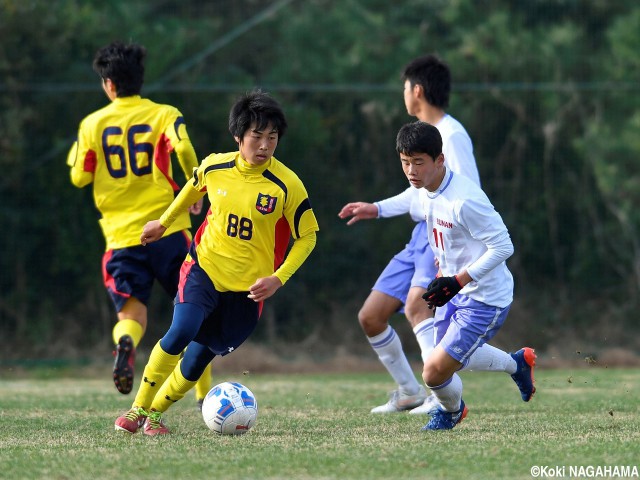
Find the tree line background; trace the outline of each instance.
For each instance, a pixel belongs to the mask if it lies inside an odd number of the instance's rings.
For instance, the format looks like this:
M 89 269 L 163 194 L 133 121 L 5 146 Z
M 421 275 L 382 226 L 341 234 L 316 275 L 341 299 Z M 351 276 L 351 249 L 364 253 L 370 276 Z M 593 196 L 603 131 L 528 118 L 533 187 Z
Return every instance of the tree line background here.
M 395 151 L 395 134 L 401 125 L 412 120 L 404 108 L 400 75 L 405 64 L 418 55 L 435 52 L 449 64 L 454 80 L 449 112 L 464 124 L 472 138 L 483 187 L 508 225 L 516 250 L 508 264 L 516 280 L 515 300 L 509 320 L 494 342 L 512 350 L 528 343 L 542 352 L 565 357 L 620 348 L 638 352 L 640 280 L 640 6 L 633 0 L 482 0 L 279 0 L 156 1 L 122 0 L 0 0 L 0 322 L 0 359 L 103 357 L 111 348 L 111 329 L 116 317 L 101 281 L 100 262 L 104 246 L 90 189 L 78 190 L 71 185 L 65 159 L 81 118 L 108 102 L 90 65 L 96 49 L 114 40 L 135 41 L 148 47 L 144 96 L 180 108 L 199 157 L 236 148 L 227 130 L 228 109 L 238 95 L 257 86 L 273 94 L 284 106 L 290 126 L 275 155 L 298 173 L 306 185 L 321 228 L 315 251 L 294 278 L 267 303 L 262 323 L 252 340 L 286 356 L 301 348 L 322 358 L 342 349 L 373 356 L 357 322 L 357 311 L 386 262 L 408 241 L 413 224 L 408 216 L 360 223 L 347 228 L 336 214 L 347 201 L 375 201 L 398 193 L 408 186 Z M 170 323 L 172 302 L 158 289 L 151 305 L 149 330 L 143 344 L 149 349 Z M 399 315 L 392 322 L 405 338 L 409 354 L 417 353 L 405 320 Z

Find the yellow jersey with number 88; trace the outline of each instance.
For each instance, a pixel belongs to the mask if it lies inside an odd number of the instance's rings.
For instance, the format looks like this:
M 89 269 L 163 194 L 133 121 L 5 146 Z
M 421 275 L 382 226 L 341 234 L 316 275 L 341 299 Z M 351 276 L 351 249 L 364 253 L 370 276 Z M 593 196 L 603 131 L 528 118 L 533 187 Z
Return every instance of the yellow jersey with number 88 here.
M 259 166 L 249 165 L 237 151 L 223 154 L 212 154 L 202 161 L 190 183 L 192 188 L 200 192 L 206 191 L 211 205 L 205 221 L 194 239 L 199 264 L 207 273 L 219 291 L 245 291 L 259 278 L 271 275 L 274 271 L 274 249 L 276 241 L 276 231 L 279 220 L 284 218 L 287 222 L 294 241 L 319 229 L 317 221 L 310 204 L 306 190 L 302 182 L 294 172 L 273 157 L 266 164 Z

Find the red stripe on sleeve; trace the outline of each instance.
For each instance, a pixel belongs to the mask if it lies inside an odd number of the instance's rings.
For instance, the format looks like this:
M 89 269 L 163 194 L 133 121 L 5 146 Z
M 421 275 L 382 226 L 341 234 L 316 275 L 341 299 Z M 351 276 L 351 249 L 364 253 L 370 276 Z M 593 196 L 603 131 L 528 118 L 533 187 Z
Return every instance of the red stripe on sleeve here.
M 94 173 L 96 168 L 97 158 L 95 151 L 91 150 L 88 150 L 85 156 L 84 162 L 83 169 L 86 172 L 90 172 Z
M 181 189 L 169 174 L 171 163 L 171 158 L 170 154 L 173 150 L 173 147 L 169 138 L 165 134 L 161 135 L 155 150 L 154 162 L 157 167 L 171 185 L 173 190 L 177 191 Z
M 291 235 L 289 225 L 285 217 L 283 215 L 277 222 L 275 228 L 275 237 L 274 260 L 274 270 L 278 268 L 283 263 L 289 244 L 290 237 Z

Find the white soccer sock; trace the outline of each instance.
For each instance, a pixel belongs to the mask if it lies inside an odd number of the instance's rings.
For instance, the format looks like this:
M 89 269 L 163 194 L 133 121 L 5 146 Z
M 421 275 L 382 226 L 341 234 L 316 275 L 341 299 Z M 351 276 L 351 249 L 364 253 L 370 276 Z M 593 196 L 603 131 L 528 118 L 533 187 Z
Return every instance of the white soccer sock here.
M 405 355 L 402 348 L 401 342 L 395 331 L 391 326 L 387 326 L 384 332 L 373 337 L 367 337 L 372 347 L 378 356 L 381 362 L 389 372 L 404 394 L 413 395 L 419 391 L 420 387 Z
M 463 386 L 461 378 L 456 374 L 454 373 L 451 379 L 439 386 L 428 386 L 431 390 L 433 394 L 438 400 L 443 409 L 449 412 L 455 412 L 459 410 L 462 397 Z
M 424 363 L 429 355 L 434 349 L 434 330 L 433 326 L 434 322 L 433 318 L 427 318 L 414 327 L 413 330 L 421 350 L 421 356 Z
M 483 344 L 480 348 L 476 349 L 473 354 L 469 357 L 468 363 L 461 368 L 461 370 L 482 371 L 498 371 L 512 374 L 516 372 L 517 366 L 515 361 L 510 354 L 488 344 Z

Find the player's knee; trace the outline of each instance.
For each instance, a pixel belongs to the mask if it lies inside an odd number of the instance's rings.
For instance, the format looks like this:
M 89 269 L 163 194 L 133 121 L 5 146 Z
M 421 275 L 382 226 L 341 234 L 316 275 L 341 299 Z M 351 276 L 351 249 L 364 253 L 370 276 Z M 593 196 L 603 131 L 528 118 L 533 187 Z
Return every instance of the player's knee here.
M 383 332 L 389 323 L 383 318 L 379 315 L 376 315 L 373 311 L 364 308 L 359 311 L 358 316 L 358 320 L 361 327 L 367 336 L 371 337 L 379 334 Z
M 421 322 L 427 318 L 431 318 L 434 314 L 429 309 L 425 301 L 421 298 L 415 298 L 411 299 L 407 299 L 407 302 L 404 307 L 405 315 L 410 323 L 414 326 Z
M 446 379 L 443 372 L 439 369 L 437 363 L 427 360 L 423 367 L 422 377 L 425 385 L 430 386 L 437 386 L 442 384 Z

